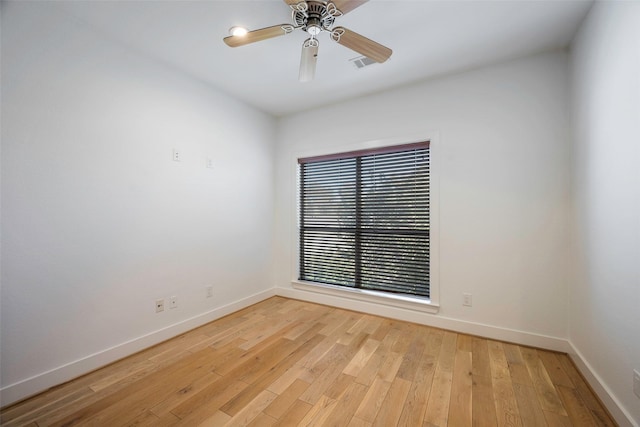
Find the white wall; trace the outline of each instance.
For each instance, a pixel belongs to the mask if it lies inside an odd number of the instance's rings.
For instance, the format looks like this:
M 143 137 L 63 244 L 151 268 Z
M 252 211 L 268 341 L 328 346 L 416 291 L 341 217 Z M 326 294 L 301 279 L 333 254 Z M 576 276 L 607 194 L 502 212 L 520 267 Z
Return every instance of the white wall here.
M 270 292 L 275 120 L 201 83 L 109 41 L 63 15 L 47 1 L 2 4 L 2 250 L 1 363 L 2 405 L 191 328 L 225 311 L 226 305 Z M 180 307 L 156 315 L 153 300 L 176 295 Z M 173 147 L 182 150 L 183 162 L 172 162 Z M 205 285 L 214 285 L 214 298 L 205 299 Z M 213 158 L 214 168 L 205 168 L 207 155 Z
M 640 399 L 632 392 L 632 369 L 640 370 L 640 2 L 597 2 L 588 15 L 572 45 L 570 74 L 572 86 L 573 131 L 571 241 L 572 269 L 570 284 L 569 339 L 578 355 L 578 360 L 589 367 L 593 375 L 591 382 L 606 402 L 615 399 L 627 416 L 640 426 Z
M 566 85 L 567 57 L 562 51 L 531 57 L 443 78 L 283 118 L 279 120 L 276 165 L 276 282 L 282 294 L 321 300 L 290 288 L 295 270 L 295 177 L 293 172 L 296 154 L 323 148 L 329 151 L 337 151 L 361 142 L 418 135 L 438 135 L 440 180 L 440 314 L 434 315 L 409 313 L 400 309 L 392 313 L 380 306 L 350 304 L 355 308 L 396 315 L 405 315 L 412 320 L 492 336 L 514 339 L 514 334 L 502 334 L 505 330 L 522 332 L 519 341 L 533 339 L 536 335 L 560 339 L 534 342 L 554 346 L 566 339 L 567 307 L 566 283 L 568 175 L 568 138 Z M 473 293 L 473 308 L 462 306 L 462 292 Z

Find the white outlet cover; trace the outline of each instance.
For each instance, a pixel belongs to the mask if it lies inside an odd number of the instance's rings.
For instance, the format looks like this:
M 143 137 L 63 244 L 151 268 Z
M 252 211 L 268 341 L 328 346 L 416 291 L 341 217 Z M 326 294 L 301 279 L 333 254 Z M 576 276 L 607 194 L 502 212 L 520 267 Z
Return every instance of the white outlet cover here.
M 170 299 L 170 309 L 174 309 L 177 308 L 177 298 L 176 296 L 172 296 Z
M 464 293 L 463 296 L 463 305 L 471 307 L 472 305 L 472 294 Z

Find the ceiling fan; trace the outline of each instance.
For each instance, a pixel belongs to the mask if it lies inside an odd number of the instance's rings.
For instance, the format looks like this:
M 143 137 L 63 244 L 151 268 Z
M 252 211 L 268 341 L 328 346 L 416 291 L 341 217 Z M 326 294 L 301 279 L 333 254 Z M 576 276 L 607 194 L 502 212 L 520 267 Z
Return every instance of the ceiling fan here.
M 317 37 L 321 32 L 328 32 L 332 40 L 350 49 L 379 63 L 385 62 L 392 55 L 392 50 L 357 33 L 343 27 L 333 27 L 335 19 L 349 12 L 367 2 L 369 0 L 332 0 L 328 1 L 308 0 L 284 0 L 292 9 L 292 24 L 285 24 L 277 25 L 226 37 L 224 41 L 229 47 L 237 47 L 291 33 L 295 30 L 300 29 L 308 34 L 309 38 L 303 42 L 299 76 L 301 83 L 313 80 L 315 73 L 319 44 Z

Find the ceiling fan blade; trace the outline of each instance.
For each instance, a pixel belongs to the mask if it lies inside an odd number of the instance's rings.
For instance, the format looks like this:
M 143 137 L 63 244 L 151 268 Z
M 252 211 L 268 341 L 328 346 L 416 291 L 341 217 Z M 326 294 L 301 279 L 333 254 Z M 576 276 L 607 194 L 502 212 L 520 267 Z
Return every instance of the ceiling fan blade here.
M 369 0 L 333 0 L 332 2 L 336 7 L 343 15 L 349 12 L 367 2 Z
M 304 0 L 283 0 L 287 5 L 291 6 L 296 4 Z
M 319 45 L 317 39 L 308 39 L 303 43 L 299 75 L 299 82 L 305 82 L 311 81 L 314 79 Z
M 252 31 L 250 31 L 246 34 L 241 36 L 229 36 L 224 38 L 223 40 L 229 47 L 236 47 L 260 41 L 287 34 L 293 30 L 293 26 L 289 24 L 282 24 Z
M 375 61 L 381 63 L 385 62 L 392 55 L 392 50 L 357 33 L 342 27 L 337 27 L 332 30 L 331 37 L 334 41 Z

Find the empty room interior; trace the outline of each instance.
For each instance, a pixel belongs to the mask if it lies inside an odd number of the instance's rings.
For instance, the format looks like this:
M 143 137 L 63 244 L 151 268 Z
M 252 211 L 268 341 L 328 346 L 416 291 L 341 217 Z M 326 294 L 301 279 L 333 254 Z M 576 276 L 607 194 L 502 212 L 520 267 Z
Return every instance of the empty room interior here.
M 640 426 L 640 1 L 457 1 L 313 0 L 213 1 L 1 1 L 1 164 L 0 413 L 2 425 L 302 425 L 513 426 L 599 425 Z

